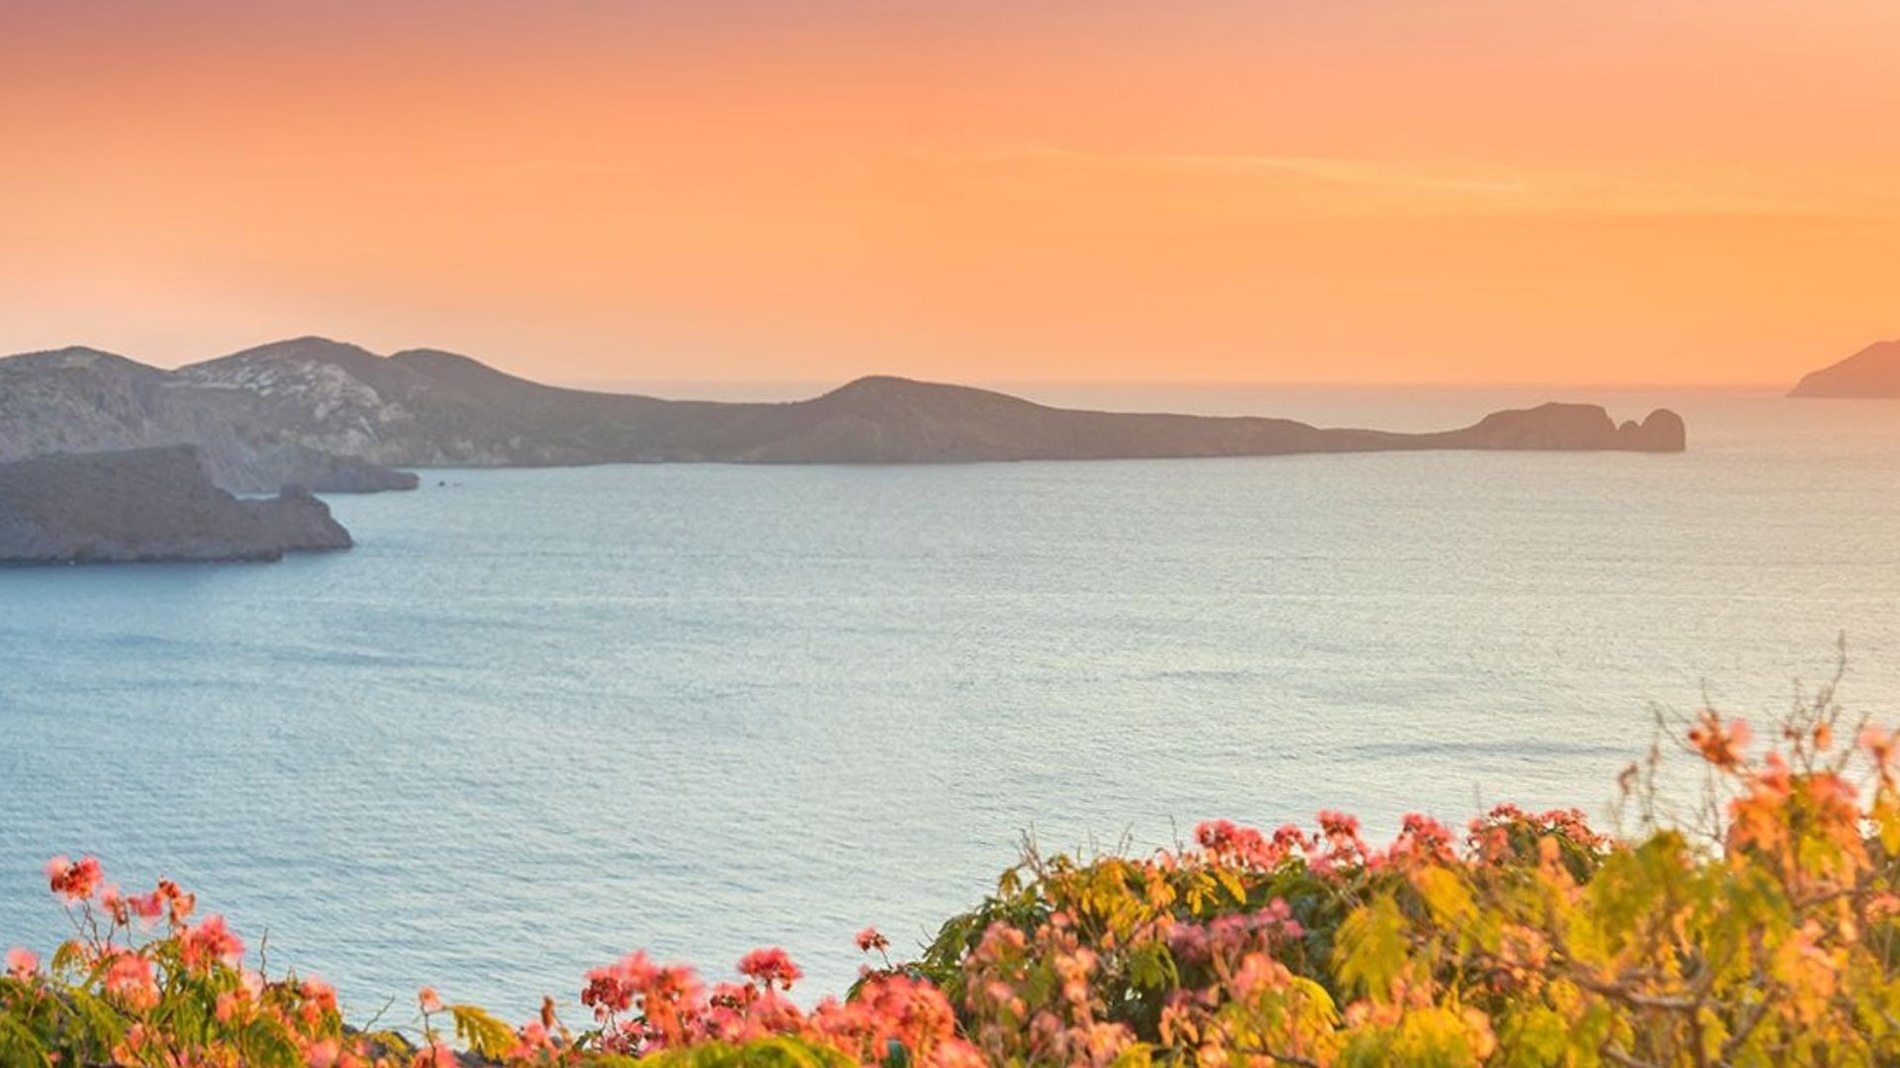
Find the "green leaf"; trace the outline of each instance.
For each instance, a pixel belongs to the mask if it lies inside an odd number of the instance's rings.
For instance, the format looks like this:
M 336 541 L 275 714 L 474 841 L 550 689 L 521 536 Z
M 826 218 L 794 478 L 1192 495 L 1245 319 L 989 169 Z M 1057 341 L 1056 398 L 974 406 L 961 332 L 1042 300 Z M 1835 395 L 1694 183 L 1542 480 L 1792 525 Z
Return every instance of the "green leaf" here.
M 51 1068 L 52 1063 L 45 1048 L 37 1036 L 18 1019 L 10 1013 L 0 1014 L 0 1063 L 21 1068 Z
M 662 1053 L 636 1062 L 627 1059 L 624 1064 L 640 1064 L 650 1068 L 854 1068 L 854 1061 L 840 1051 L 791 1038 L 775 1038 L 755 1041 L 739 1047 L 721 1043 L 710 1043 Z M 604 1066 L 615 1063 L 603 1060 L 597 1063 Z
M 1373 1000 L 1382 1003 L 1390 999 L 1392 984 L 1404 968 L 1409 947 L 1404 918 L 1390 895 L 1383 895 L 1352 913 L 1340 927 L 1335 955 L 1337 973 L 1345 984 L 1357 987 Z
M 1571 1037 L 1563 1019 L 1555 1010 L 1545 1006 L 1537 1006 L 1523 1015 L 1511 1037 L 1522 1054 L 1532 1063 L 1547 1064 L 1560 1064 Z
M 471 1051 L 482 1057 L 496 1058 L 501 1056 L 517 1044 L 517 1036 L 514 1028 L 479 1007 L 463 1004 L 454 1004 L 447 1007 L 454 1022 L 455 1035 L 466 1044 Z
M 1468 923 L 1475 917 L 1477 911 L 1471 892 L 1462 880 L 1450 870 L 1433 866 L 1417 873 L 1415 879 L 1418 891 L 1438 924 L 1456 929 Z

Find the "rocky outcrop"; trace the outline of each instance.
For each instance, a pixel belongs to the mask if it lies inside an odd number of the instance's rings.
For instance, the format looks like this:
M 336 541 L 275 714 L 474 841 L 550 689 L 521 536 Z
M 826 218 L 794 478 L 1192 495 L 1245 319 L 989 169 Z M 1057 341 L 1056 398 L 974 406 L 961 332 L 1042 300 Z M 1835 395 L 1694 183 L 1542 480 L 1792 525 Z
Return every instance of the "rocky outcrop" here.
M 167 373 L 108 357 L 125 393 L 151 392 L 184 423 L 222 485 L 247 489 L 266 460 L 280 480 L 333 489 L 376 488 L 391 466 L 536 466 L 625 462 L 878 463 L 1189 457 L 1418 449 L 1498 449 L 1682 451 L 1686 438 L 1680 417 L 1665 411 L 1620 428 L 1596 405 L 1556 405 L 1496 414 L 1469 428 L 1430 434 L 1318 428 L 1286 419 L 1093 412 L 1048 407 L 992 391 L 881 376 L 866 377 L 810 400 L 779 404 L 692 402 L 554 388 L 504 374 L 461 355 L 418 349 L 385 357 L 323 338 L 301 338 L 260 347 Z M 111 436 L 116 401 L 93 405 L 76 433 L 61 414 L 75 406 L 0 409 L 0 451 L 10 438 L 59 448 Z
M 1641 422 L 1627 421 L 1618 426 L 1603 408 L 1595 405 L 1550 403 L 1530 409 L 1495 412 L 1471 427 L 1445 436 L 1451 447 L 1510 450 L 1681 452 L 1686 450 L 1686 426 L 1681 416 L 1669 409 L 1657 409 Z
M 191 445 L 100 453 L 64 454 L 0 464 L 0 563 L 42 563 L 277 560 L 286 552 L 350 548 L 350 534 L 331 517 L 328 507 L 300 487 L 290 487 L 270 499 L 239 499 L 214 485 Z
M 1900 339 L 1873 344 L 1842 361 L 1806 375 L 1788 395 L 1799 398 L 1855 398 L 1888 399 L 1900 398 Z
M 333 454 L 294 440 L 275 428 L 259 398 L 243 392 L 197 389 L 179 376 L 94 349 L 78 347 L 0 359 L 0 462 L 59 453 L 81 453 L 186 444 L 195 445 L 216 485 L 235 493 L 270 493 L 292 483 L 323 492 L 352 492 L 415 488 L 414 474 L 387 469 L 353 456 Z
M 1640 424 L 1625 423 L 1619 429 L 1619 435 L 1638 451 L 1661 452 L 1684 452 L 1687 447 L 1687 424 L 1680 414 L 1670 409 L 1656 409 Z

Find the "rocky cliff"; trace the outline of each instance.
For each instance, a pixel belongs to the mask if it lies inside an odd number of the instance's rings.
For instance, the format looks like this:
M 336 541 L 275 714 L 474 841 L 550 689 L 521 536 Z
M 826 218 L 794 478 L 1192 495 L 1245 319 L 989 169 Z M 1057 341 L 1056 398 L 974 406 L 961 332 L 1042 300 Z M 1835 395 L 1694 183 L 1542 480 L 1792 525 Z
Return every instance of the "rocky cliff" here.
M 193 446 L 174 446 L 113 452 L 57 455 L 0 464 L 0 563 L 58 563 L 159 561 L 277 560 L 286 552 L 349 548 L 350 534 L 332 518 L 326 505 L 298 487 L 286 488 L 276 498 L 241 500 L 214 485 Z
M 98 350 L 77 347 L 0 359 L 0 462 L 58 453 L 92 452 L 187 444 L 196 446 L 215 484 L 234 493 L 269 493 L 292 484 L 332 493 L 415 488 L 415 475 L 380 467 L 354 456 L 329 453 L 296 440 L 275 427 L 260 399 L 241 392 L 204 390 L 173 374 Z

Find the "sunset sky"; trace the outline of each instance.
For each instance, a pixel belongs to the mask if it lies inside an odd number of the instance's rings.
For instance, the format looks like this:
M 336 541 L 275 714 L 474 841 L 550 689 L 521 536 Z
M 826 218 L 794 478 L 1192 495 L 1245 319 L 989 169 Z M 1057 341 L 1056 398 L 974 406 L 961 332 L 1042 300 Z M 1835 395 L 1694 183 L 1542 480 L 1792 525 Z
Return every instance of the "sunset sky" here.
M 528 376 L 554 380 L 821 381 L 878 371 L 950 380 L 1391 383 L 1781 383 L 1900 330 L 1900 9 L 1894 0 L 435 0 L 0 1 L 0 352 L 86 343 L 169 366 L 285 336 L 318 332 L 387 351 L 421 344 L 459 350 Z

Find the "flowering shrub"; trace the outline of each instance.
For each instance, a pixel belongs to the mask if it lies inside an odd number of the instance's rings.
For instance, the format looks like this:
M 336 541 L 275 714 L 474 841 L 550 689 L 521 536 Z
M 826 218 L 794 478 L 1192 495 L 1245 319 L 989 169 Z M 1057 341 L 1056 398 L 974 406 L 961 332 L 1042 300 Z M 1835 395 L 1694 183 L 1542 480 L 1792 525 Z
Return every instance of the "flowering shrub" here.
M 759 949 L 738 962 L 742 982 L 706 986 L 688 967 L 656 964 L 640 952 L 589 973 L 581 1002 L 594 1012 L 594 1027 L 577 1034 L 562 1023 L 548 998 L 536 1018 L 514 1027 L 475 1006 L 446 1004 L 432 987 L 419 991 L 414 1031 L 357 1032 L 344 1026 L 333 988 L 313 978 L 270 979 L 245 965 L 245 946 L 217 915 L 195 921 L 196 899 L 167 880 L 148 894 L 129 895 L 106 881 L 98 860 L 57 857 L 47 867 L 50 887 L 71 912 L 77 934 L 44 964 L 28 950 L 10 950 L 0 982 L 0 1066 L 151 1066 L 155 1068 L 249 1068 L 254 1065 L 323 1068 L 456 1068 L 469 1063 L 519 1066 L 652 1064 L 681 1066 L 911 1064 L 949 1068 L 984 1064 L 973 1048 L 957 1036 L 954 1010 L 936 986 L 894 971 L 866 975 L 848 1003 L 828 999 L 807 1013 L 784 996 L 803 973 L 782 949 Z M 858 938 L 867 951 L 888 946 L 883 936 L 868 928 Z
M 694 971 L 636 953 L 588 973 L 581 998 L 592 1024 L 572 1031 L 546 1001 L 537 1017 L 517 1026 L 422 989 L 410 1028 L 361 1033 L 344 1026 L 332 988 L 312 978 L 269 978 L 248 967 L 243 941 L 172 882 L 133 896 L 108 883 L 96 860 L 54 859 L 49 884 L 72 913 L 77 934 L 46 961 L 13 949 L 0 980 L 0 1065 L 307 1066 L 318 1068 L 447 1068 L 451 1065 L 1092 1065 L 1740 1065 L 1900 1063 L 1900 831 L 1899 740 L 1818 700 L 1784 721 L 1776 748 L 1759 750 L 1745 725 L 1704 711 L 1682 734 L 1707 771 L 1708 819 L 1686 830 L 1655 819 L 1655 759 L 1626 773 L 1623 786 L 1644 814 L 1637 834 L 1610 838 L 1575 813 L 1496 808 L 1460 831 L 1411 815 L 1388 845 L 1370 846 L 1351 817 L 1323 812 L 1314 830 L 1201 824 L 1191 845 L 1141 858 L 1026 857 L 976 910 L 950 920 L 916 961 L 892 962 L 885 936 L 866 928 L 856 942 L 873 960 L 847 998 L 801 1009 L 788 995 L 803 973 L 781 949 L 759 949 L 738 962 L 738 980 L 707 985 Z

